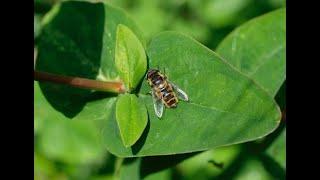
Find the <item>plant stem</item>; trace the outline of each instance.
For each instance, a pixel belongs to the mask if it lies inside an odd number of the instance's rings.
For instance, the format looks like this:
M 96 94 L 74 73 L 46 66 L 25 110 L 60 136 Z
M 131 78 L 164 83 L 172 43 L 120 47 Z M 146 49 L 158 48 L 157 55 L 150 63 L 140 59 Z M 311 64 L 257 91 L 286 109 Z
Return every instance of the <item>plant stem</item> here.
M 119 93 L 124 93 L 125 89 L 123 83 L 119 82 L 110 82 L 100 81 L 89 79 L 77 77 L 73 77 L 60 75 L 48 73 L 44 72 L 34 71 L 34 79 L 37 81 L 43 81 L 69 85 L 75 87 L 100 91 L 110 92 Z
M 123 163 L 125 159 L 123 158 L 118 157 L 118 159 L 117 157 L 114 165 L 114 171 L 113 176 L 114 174 L 115 179 L 120 179 L 120 170 L 121 166 Z

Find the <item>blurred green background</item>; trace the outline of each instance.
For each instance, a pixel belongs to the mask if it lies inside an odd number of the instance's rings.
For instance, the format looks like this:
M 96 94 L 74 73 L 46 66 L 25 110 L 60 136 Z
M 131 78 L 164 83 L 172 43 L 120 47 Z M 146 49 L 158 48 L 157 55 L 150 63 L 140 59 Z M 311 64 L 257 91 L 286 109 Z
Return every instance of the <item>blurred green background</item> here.
M 139 159 L 120 159 L 107 152 L 105 148 L 100 144 L 97 134 L 98 129 L 90 122 L 61 121 L 60 114 L 51 107 L 42 94 L 35 81 L 34 114 L 34 171 L 35 179 L 91 179 L 95 180 L 120 178 L 121 179 L 242 179 L 285 179 L 285 126 L 284 121 L 277 130 L 262 140 L 220 148 L 204 152 L 172 156 L 150 157 Z M 125 9 L 134 19 L 148 41 L 159 32 L 167 30 L 173 30 L 188 34 L 214 51 L 223 38 L 235 28 L 245 22 L 260 15 L 285 6 L 285 0 L 150 0 L 106 0 L 107 2 Z M 34 0 L 35 9 L 34 14 L 34 27 L 35 49 L 37 44 L 37 38 L 41 31 L 41 21 L 43 17 L 59 0 Z M 285 109 L 285 84 L 279 92 L 276 98 L 282 109 Z M 122 161 L 123 166 L 119 166 Z

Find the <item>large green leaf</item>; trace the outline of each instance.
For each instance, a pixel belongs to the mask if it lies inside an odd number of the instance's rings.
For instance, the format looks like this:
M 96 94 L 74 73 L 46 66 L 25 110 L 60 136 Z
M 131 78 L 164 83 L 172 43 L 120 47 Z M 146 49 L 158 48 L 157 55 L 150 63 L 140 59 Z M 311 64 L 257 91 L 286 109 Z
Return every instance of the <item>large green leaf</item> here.
M 273 96 L 276 94 L 286 77 L 286 53 L 285 55 L 286 47 L 286 9 L 280 9 L 254 19 L 240 26 L 224 39 L 217 49 L 217 53 L 223 57 L 236 68 L 253 79 Z
M 116 30 L 118 25 L 122 24 L 130 28 L 142 43 L 145 44 L 140 32 L 129 16 L 119 9 L 103 3 L 94 3 L 71 1 L 56 4 L 51 11 L 45 16 L 42 22 L 42 32 L 39 37 L 38 52 L 39 52 L 36 67 L 37 70 L 58 74 L 83 77 L 91 79 L 108 80 L 115 80 L 119 79 L 119 75 L 115 65 L 115 54 Z M 87 102 L 92 96 L 92 91 L 75 88 L 64 85 L 48 83 L 40 83 L 40 87 L 44 91 L 44 95 L 53 107 L 68 117 L 74 117 L 81 111 Z
M 119 132 L 116 127 L 115 113 L 114 108 L 105 123 L 105 129 L 102 134 L 107 147 L 109 151 L 119 156 L 142 156 L 172 154 L 191 152 L 210 149 L 215 147 L 222 146 L 249 141 L 263 137 L 273 131 L 278 125 L 280 118 L 280 112 L 278 107 L 272 98 L 261 88 L 251 80 L 228 64 L 213 52 L 194 40 L 182 34 L 171 32 L 164 32 L 152 39 L 147 50 L 150 68 L 160 67 L 160 69 L 165 68 L 167 74 L 170 80 L 182 88 L 189 96 L 191 102 L 180 102 L 176 109 L 167 109 L 164 113 L 163 117 L 160 121 L 155 115 L 151 96 L 145 94 L 151 90 L 144 80 L 139 97 L 145 102 L 148 110 L 150 123 L 145 130 L 144 134 L 136 144 L 130 148 L 125 148 L 122 144 Z

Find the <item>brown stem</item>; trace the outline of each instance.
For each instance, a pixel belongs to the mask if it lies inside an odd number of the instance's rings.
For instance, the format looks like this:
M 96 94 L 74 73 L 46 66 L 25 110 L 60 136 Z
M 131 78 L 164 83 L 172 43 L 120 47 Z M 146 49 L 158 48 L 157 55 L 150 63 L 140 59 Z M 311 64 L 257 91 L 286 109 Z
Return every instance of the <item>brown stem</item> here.
M 37 81 L 44 81 L 62 84 L 64 84 L 80 88 L 91 89 L 99 91 L 111 92 L 120 93 L 124 93 L 125 89 L 123 83 L 119 82 L 110 82 L 100 81 L 83 78 L 66 76 L 53 74 L 44 72 L 34 71 L 34 79 Z

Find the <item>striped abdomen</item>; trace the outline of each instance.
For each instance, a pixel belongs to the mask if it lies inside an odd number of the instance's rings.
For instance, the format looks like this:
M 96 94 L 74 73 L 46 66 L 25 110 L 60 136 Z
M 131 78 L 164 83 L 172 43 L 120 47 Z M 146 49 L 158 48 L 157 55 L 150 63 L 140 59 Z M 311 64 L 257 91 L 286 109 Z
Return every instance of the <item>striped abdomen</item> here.
M 175 108 L 177 106 L 178 100 L 175 93 L 172 88 L 172 87 L 169 83 L 165 83 L 165 87 L 164 87 L 161 89 L 160 90 L 159 96 L 161 96 L 162 101 L 168 109 L 169 108 Z

